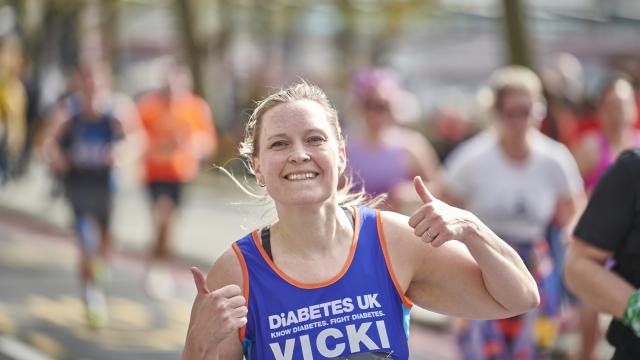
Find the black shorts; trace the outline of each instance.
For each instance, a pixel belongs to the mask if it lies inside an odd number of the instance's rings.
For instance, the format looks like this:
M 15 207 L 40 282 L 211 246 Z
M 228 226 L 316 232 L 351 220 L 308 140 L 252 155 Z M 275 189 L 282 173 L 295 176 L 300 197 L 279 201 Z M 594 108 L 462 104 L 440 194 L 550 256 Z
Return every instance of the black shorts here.
M 80 177 L 76 178 L 68 178 L 64 180 L 65 190 L 65 194 L 73 210 L 75 220 L 83 216 L 89 215 L 95 218 L 101 226 L 105 229 L 109 227 L 113 200 L 112 191 L 109 179 L 87 179 Z
M 162 197 L 167 198 L 173 202 L 176 206 L 180 204 L 182 196 L 182 182 L 149 182 L 148 187 L 149 191 L 154 203 L 158 201 Z

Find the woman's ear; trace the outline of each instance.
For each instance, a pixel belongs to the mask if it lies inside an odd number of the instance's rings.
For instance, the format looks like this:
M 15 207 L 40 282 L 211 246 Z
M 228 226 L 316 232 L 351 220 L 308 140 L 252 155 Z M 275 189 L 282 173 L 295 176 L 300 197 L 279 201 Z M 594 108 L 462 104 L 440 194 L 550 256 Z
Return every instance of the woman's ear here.
M 346 169 L 346 164 L 347 160 L 346 155 L 346 149 L 344 145 L 341 145 L 339 149 L 339 155 L 338 153 L 339 158 L 338 167 L 338 174 L 341 175 Z
M 252 168 L 257 181 L 260 186 L 264 186 L 264 180 L 261 171 L 260 164 L 257 157 L 253 157 L 252 160 Z

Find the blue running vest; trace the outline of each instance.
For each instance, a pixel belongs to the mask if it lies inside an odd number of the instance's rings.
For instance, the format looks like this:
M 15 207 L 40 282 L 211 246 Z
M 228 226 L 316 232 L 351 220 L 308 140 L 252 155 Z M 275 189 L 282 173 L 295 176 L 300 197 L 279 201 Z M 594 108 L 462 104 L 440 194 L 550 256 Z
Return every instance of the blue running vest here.
M 234 243 L 233 248 L 242 266 L 244 281 L 244 294 L 248 301 L 248 323 L 240 332 L 240 339 L 244 346 L 245 358 L 249 360 L 266 359 L 291 359 L 302 360 L 344 358 L 351 354 L 358 354 L 358 359 L 408 359 L 409 311 L 413 303 L 403 295 L 390 267 L 378 211 L 361 206 L 353 208 L 355 219 L 354 239 L 348 259 L 339 274 L 327 281 L 319 284 L 302 284 L 283 274 L 271 260 L 262 247 L 259 232 L 255 231 Z
M 82 112 L 82 101 L 78 95 L 71 95 L 68 101 L 68 107 L 70 115 L 60 142 L 62 148 L 69 160 L 72 172 L 79 172 L 85 174 L 100 174 L 107 177 L 111 169 L 110 159 L 113 146 L 122 136 L 111 108 L 105 109 L 93 119 L 87 118 Z

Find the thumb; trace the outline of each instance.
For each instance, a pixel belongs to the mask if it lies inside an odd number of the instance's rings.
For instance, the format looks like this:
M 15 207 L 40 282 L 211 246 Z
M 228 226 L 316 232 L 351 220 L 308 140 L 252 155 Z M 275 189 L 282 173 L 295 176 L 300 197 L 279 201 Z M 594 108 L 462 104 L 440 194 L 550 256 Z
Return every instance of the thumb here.
M 427 188 L 423 182 L 420 176 L 416 176 L 415 178 L 414 176 L 414 185 L 415 189 L 423 203 L 427 204 L 435 200 L 437 200 L 436 199 Z
M 195 284 L 197 289 L 198 295 L 205 295 L 209 293 L 210 292 L 206 284 L 206 280 L 205 276 L 200 269 L 196 267 L 193 267 L 190 269 L 194 279 Z

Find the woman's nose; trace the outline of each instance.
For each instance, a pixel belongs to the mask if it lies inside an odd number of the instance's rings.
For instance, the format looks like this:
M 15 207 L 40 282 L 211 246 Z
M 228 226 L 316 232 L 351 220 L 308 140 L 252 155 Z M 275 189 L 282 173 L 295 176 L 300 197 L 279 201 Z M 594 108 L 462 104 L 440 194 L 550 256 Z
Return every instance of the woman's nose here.
M 293 148 L 289 156 L 289 161 L 295 163 L 304 162 L 310 160 L 310 156 L 304 147 L 298 146 L 297 146 Z

